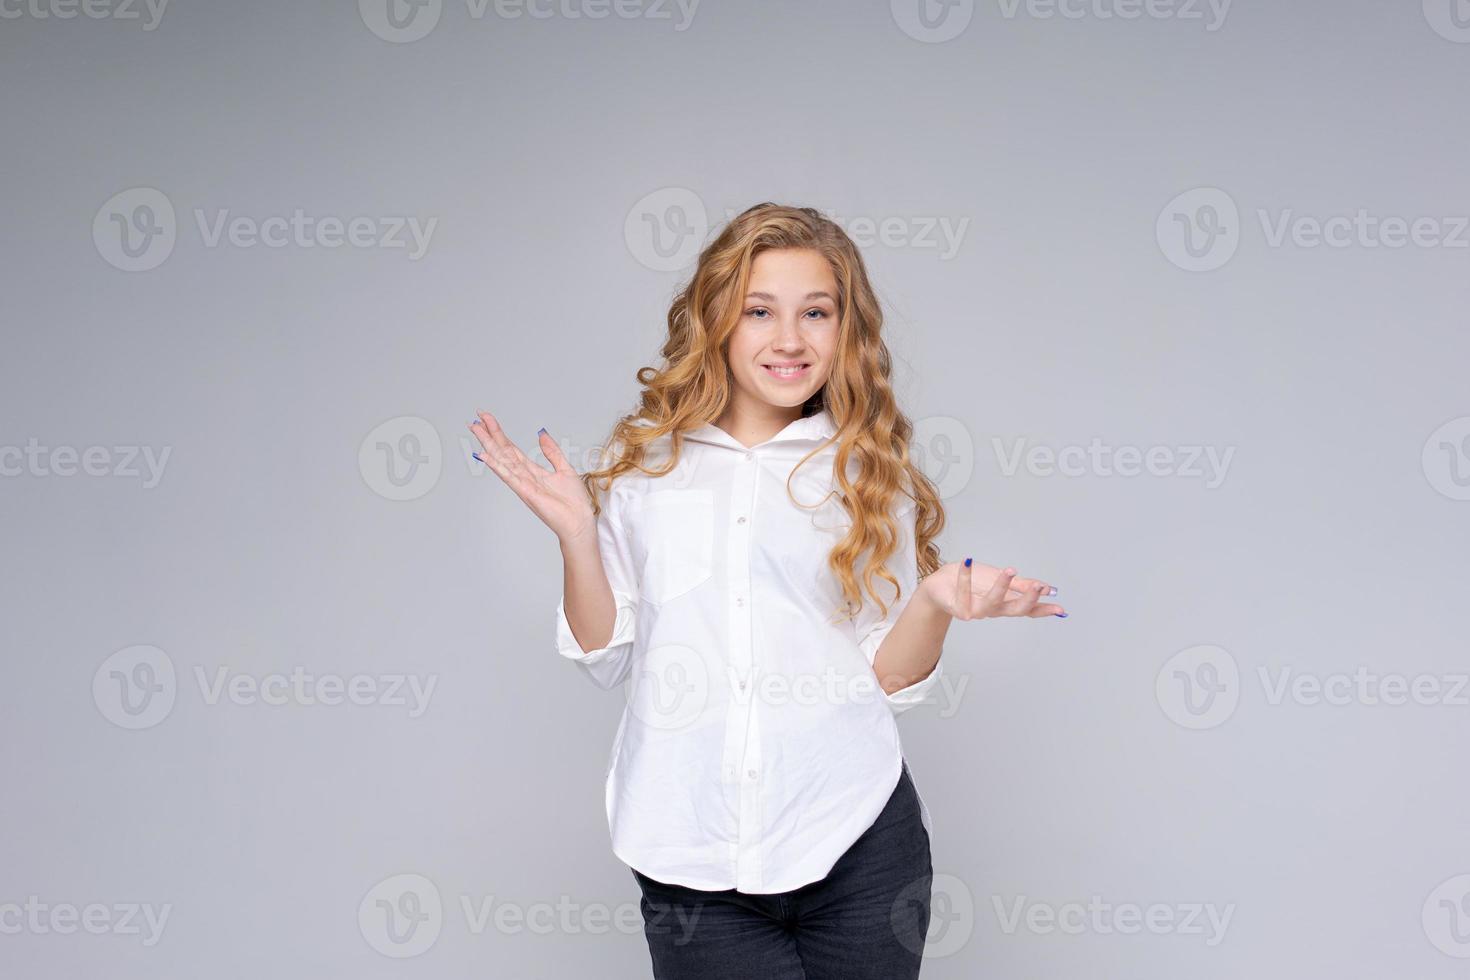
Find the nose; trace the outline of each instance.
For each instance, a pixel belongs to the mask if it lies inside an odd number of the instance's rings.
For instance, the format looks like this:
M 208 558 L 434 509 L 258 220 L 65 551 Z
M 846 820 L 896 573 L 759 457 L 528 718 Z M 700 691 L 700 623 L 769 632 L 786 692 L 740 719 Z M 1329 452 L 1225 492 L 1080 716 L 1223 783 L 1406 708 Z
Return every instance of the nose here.
M 783 319 L 779 325 L 777 334 L 772 343 L 773 349 L 785 352 L 798 352 L 804 349 L 805 345 L 797 320 Z

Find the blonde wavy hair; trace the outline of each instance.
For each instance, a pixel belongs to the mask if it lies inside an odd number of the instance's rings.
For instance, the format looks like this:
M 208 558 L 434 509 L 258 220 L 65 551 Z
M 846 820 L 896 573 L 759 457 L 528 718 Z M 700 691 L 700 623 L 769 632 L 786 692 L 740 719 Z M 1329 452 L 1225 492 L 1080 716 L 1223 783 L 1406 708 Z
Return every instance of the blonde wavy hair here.
M 727 361 L 727 341 L 740 320 L 754 256 L 771 249 L 812 249 L 826 257 L 837 283 L 839 330 L 835 360 L 825 385 L 803 407 L 803 417 L 826 408 L 837 426 L 834 474 L 841 503 L 851 517 L 851 528 L 828 555 L 827 564 L 840 581 L 850 616 L 861 608 L 862 596 L 855 571 L 861 557 L 871 550 L 861 583 L 886 615 L 889 607 L 874 590 L 874 574 L 889 582 L 900 599 L 901 587 L 885 564 L 897 548 L 899 528 L 890 513 L 898 493 L 915 500 L 917 571 L 920 579 L 942 565 L 935 539 L 944 526 L 945 514 L 936 488 L 909 456 L 912 423 L 898 408 L 890 380 L 891 357 L 881 335 L 882 313 L 857 247 L 838 225 L 813 209 L 764 202 L 739 213 L 701 252 L 694 272 L 671 305 L 660 367 L 640 367 L 635 376 L 643 387 L 639 409 L 618 420 L 606 445 L 616 447 L 581 477 L 599 515 L 599 490 L 606 491 L 619 475 L 636 469 L 652 477 L 666 474 L 679 463 L 684 431 L 718 419 L 730 398 L 732 380 Z M 647 445 L 670 433 L 672 450 L 666 464 L 653 470 L 643 465 Z M 848 479 L 849 460 L 858 460 L 857 480 Z M 792 473 L 826 445 L 804 456 Z

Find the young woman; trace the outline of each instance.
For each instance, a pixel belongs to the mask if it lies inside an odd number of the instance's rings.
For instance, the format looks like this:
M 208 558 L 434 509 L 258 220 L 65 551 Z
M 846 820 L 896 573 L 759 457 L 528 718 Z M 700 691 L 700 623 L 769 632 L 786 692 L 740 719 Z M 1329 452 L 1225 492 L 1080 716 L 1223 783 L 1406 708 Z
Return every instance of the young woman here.
M 695 273 L 670 310 L 660 368 L 640 368 L 641 406 L 615 425 L 604 467 L 579 476 L 545 428 L 537 435 L 550 469 L 528 460 L 487 411 L 471 424 L 485 462 L 558 537 L 564 561 L 564 588 L 556 619 L 557 649 L 604 689 L 626 683 L 627 699 L 606 773 L 605 801 L 614 852 L 636 876 L 655 978 L 890 979 L 917 977 L 929 920 L 930 820 L 903 758 L 895 717 L 934 690 L 950 622 L 1000 616 L 1065 616 L 1048 584 L 970 560 L 942 564 L 934 540 L 945 520 L 936 489 L 909 457 L 912 426 L 895 403 L 881 314 L 858 250 L 840 228 L 814 210 L 763 203 L 737 216 L 700 255 Z

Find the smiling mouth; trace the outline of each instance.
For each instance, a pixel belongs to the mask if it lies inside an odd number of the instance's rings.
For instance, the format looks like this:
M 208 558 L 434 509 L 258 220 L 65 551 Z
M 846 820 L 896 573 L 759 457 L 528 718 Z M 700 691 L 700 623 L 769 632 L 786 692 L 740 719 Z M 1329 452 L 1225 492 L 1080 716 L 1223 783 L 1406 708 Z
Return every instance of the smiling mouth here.
M 800 377 L 806 374 L 812 366 L 809 362 L 790 365 L 763 364 L 762 368 L 772 377 L 784 380 Z

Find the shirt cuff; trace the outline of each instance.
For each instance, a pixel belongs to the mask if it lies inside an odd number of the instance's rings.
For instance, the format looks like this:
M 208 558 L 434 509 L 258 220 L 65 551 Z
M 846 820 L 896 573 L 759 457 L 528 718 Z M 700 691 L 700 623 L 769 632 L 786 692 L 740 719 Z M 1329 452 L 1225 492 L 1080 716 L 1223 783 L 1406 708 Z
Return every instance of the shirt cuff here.
M 890 709 L 897 714 L 923 703 L 928 703 L 933 700 L 942 670 L 942 656 L 927 676 L 912 684 L 887 694 L 886 696 Z
M 613 589 L 613 595 L 616 606 L 616 615 L 611 637 L 605 646 L 585 652 L 574 636 L 564 610 L 565 595 L 559 599 L 557 610 L 556 644 L 558 653 L 567 658 L 585 664 L 594 664 L 610 658 L 634 640 L 636 603 L 632 596 Z

